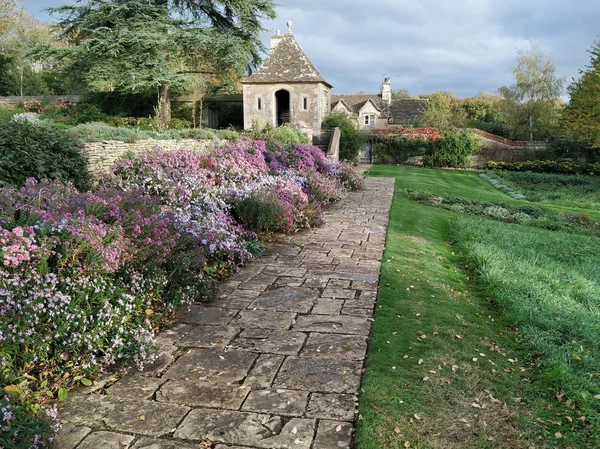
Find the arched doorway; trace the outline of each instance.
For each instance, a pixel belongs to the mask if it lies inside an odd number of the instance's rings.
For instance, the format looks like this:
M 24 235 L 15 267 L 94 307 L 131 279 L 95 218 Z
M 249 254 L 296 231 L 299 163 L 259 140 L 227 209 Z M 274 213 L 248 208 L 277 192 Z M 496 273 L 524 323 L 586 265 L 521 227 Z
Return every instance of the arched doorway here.
M 290 106 L 290 93 L 286 90 L 281 89 L 275 93 L 276 113 L 276 121 L 277 127 L 290 122 L 291 115 Z

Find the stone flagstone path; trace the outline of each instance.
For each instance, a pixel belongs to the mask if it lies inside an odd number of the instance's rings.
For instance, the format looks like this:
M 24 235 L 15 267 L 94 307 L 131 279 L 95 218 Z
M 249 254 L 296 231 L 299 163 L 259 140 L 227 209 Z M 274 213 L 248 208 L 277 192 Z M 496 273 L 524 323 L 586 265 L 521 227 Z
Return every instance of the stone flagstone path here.
M 393 179 L 367 178 L 365 191 L 350 193 L 341 201 L 329 207 L 325 214 L 327 225 L 280 238 L 276 243 L 268 245 L 268 255 L 253 262 L 221 285 L 219 298 L 212 303 L 185 307 L 178 312 L 176 326 L 158 336 L 160 358 L 144 371 L 127 375 L 109 387 L 72 397 L 59 415 L 63 426 L 53 447 L 60 449 L 190 449 L 194 448 L 339 449 L 352 447 L 357 398 L 375 304 L 380 270 L 393 191 Z

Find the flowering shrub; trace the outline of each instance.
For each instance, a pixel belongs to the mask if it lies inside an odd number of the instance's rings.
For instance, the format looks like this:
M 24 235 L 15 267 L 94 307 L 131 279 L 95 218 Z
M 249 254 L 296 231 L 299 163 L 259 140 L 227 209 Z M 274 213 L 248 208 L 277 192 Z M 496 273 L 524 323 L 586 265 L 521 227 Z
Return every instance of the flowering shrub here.
M 141 368 L 151 352 L 154 332 L 181 302 L 207 298 L 216 282 L 250 260 L 261 247 L 255 232 L 272 231 L 288 232 L 322 224 L 322 205 L 340 198 L 340 184 L 358 186 L 348 167 L 331 164 L 319 149 L 308 145 L 279 146 L 244 138 L 202 155 L 189 151 L 164 152 L 159 148 L 121 160 L 114 167 L 114 173 L 102 180 L 94 190 L 81 192 L 70 182 L 28 179 L 22 187 L 7 186 L 0 189 L 0 381 L 11 398 L 0 399 L 0 406 L 6 408 L 2 427 L 18 433 L 27 427 L 32 432 L 20 434 L 31 447 L 38 447 L 52 430 L 44 411 L 53 400 L 65 398 L 67 389 L 78 383 L 90 384 L 92 375 L 110 364 L 132 362 Z M 15 421 L 17 407 L 28 412 Z
M 425 127 L 427 128 L 395 128 L 373 129 L 372 133 L 376 135 L 381 135 L 402 136 L 411 139 L 418 139 L 425 140 L 432 144 L 434 142 L 442 136 L 442 134 L 439 129 L 435 128 Z
M 476 128 L 473 128 L 469 130 L 473 133 L 488 139 L 510 146 L 515 147 L 522 147 L 526 146 L 526 141 L 515 141 L 493 134 L 487 132 Z
M 341 162 L 337 168 L 338 172 L 337 176 L 341 187 L 346 190 L 352 191 L 356 191 L 360 190 L 364 188 L 364 174 L 353 164 L 346 162 Z

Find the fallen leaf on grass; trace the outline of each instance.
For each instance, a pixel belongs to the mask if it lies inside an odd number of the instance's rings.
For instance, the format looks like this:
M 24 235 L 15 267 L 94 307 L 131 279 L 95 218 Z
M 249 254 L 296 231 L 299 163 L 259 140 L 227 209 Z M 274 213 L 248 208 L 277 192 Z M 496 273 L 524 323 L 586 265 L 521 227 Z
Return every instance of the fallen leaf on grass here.
M 555 435 L 555 436 L 557 439 L 561 439 L 563 437 L 561 433 L 560 432 L 556 432 Z
M 140 421 L 144 421 L 146 420 L 146 416 L 144 415 L 140 415 L 139 418 Z
M 398 434 L 402 431 L 399 429 L 401 428 L 397 427 L 395 429 L 394 427 L 394 432 Z
M 419 365 L 422 365 L 424 361 L 422 360 L 424 359 L 419 359 L 418 362 Z
M 410 442 L 408 441 L 407 440 L 404 444 L 405 449 L 406 448 L 410 448 L 411 446 Z

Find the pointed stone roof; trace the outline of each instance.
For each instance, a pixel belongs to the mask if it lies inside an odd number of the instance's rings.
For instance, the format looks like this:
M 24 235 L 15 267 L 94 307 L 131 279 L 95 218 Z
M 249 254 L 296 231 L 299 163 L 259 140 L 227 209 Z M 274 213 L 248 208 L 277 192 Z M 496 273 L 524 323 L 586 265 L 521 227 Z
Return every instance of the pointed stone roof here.
M 261 65 L 256 71 L 242 81 L 242 83 L 247 84 L 284 83 L 323 83 L 329 87 L 332 87 L 325 80 L 300 46 L 291 31 L 282 36 L 278 43 Z

